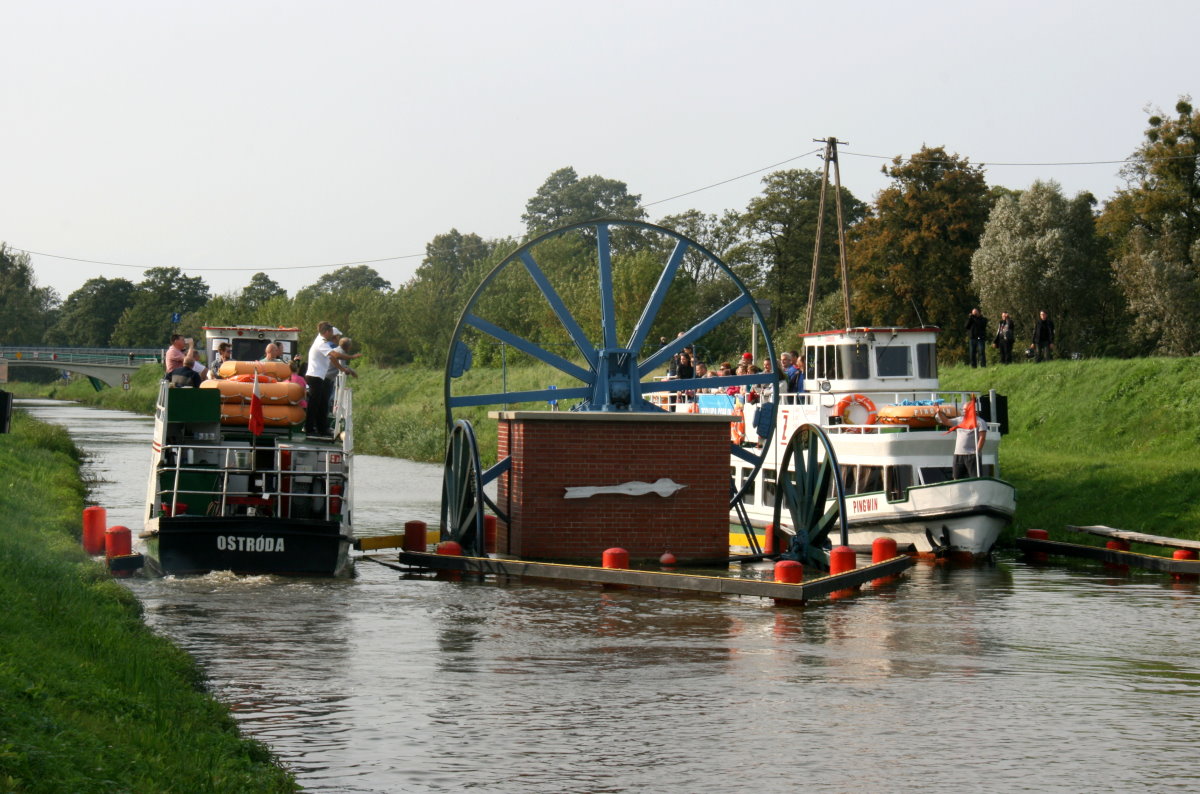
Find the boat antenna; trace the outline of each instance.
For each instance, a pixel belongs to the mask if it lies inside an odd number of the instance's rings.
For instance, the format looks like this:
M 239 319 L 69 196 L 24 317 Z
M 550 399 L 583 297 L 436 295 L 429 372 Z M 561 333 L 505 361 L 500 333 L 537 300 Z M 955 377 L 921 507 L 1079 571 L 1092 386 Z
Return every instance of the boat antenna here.
M 914 299 L 910 295 L 910 302 L 911 302 L 921 327 L 925 327 L 925 324 L 920 314 L 919 309 Z
M 835 190 L 835 203 L 837 215 L 840 270 L 842 278 L 844 319 L 846 328 L 852 327 L 849 284 L 840 178 L 840 169 L 836 146 L 849 144 L 838 140 L 835 136 L 824 139 L 814 139 L 814 142 L 825 143 L 825 148 L 822 157 L 824 164 L 822 184 L 820 193 L 808 306 L 806 314 L 805 333 L 811 332 L 816 296 L 819 257 L 821 246 L 826 194 L 829 183 L 829 166 L 832 161 L 834 168 Z

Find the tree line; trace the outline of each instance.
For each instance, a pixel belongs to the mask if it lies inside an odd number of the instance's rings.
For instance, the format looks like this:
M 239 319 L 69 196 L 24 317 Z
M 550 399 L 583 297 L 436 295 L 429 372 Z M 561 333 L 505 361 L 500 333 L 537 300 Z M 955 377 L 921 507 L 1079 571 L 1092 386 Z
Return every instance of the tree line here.
M 1194 355 L 1200 351 L 1200 116 L 1185 95 L 1170 114 L 1150 113 L 1143 139 L 1122 169 L 1125 186 L 1102 205 L 1087 191 L 1068 198 L 1056 182 L 1039 180 L 1021 191 L 987 184 L 983 168 L 941 147 L 927 147 L 882 167 L 890 182 L 868 204 L 841 188 L 854 324 L 884 326 L 938 325 L 944 329 L 941 350 L 945 361 L 961 361 L 966 354 L 965 319 L 973 306 L 995 321 L 1004 310 L 1017 319 L 1019 335 L 1027 339 L 1040 309 L 1056 320 L 1059 351 L 1087 356 Z M 149 268 L 139 282 L 97 276 L 63 299 L 52 289 L 38 284 L 27 255 L 0 244 L 0 343 L 84 347 L 159 347 L 174 331 L 198 335 L 202 325 L 264 324 L 309 327 L 328 317 L 351 329 L 357 340 L 383 367 L 407 362 L 441 367 L 461 308 L 484 277 L 519 245 L 561 225 L 603 217 L 649 221 L 640 197 L 620 181 L 563 168 L 552 173 L 525 204 L 523 237 L 486 238 L 452 229 L 431 239 L 413 277 L 395 286 L 367 265 L 340 267 L 291 295 L 261 271 L 240 291 L 214 296 L 204 280 L 172 267 Z M 791 347 L 804 327 L 814 254 L 822 176 L 817 170 L 793 169 L 770 173 L 745 210 L 711 214 L 690 210 L 653 221 L 696 240 L 727 263 L 757 299 L 771 301 L 770 325 L 779 345 Z M 683 328 L 729 301 L 729 283 L 700 257 L 685 259 L 680 273 L 686 300 L 670 309 L 673 327 Z M 834 201 L 826 201 L 823 242 L 817 261 L 818 289 L 814 331 L 843 325 Z M 511 332 L 536 340 L 546 317 L 517 286 L 498 285 L 493 307 Z M 661 269 L 668 251 L 632 247 L 622 253 L 644 277 Z M 590 253 L 564 243 L 543 255 L 567 264 L 588 259 Z M 732 356 L 746 341 L 733 334 L 712 341 L 715 357 Z

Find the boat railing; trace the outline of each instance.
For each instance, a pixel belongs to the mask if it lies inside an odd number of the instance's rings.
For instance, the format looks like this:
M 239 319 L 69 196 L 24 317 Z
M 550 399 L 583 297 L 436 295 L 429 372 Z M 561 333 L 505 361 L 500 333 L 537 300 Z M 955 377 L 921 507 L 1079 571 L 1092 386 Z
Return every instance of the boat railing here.
M 293 466 L 294 449 L 273 448 L 273 464 L 267 467 L 260 466 L 257 459 L 262 451 L 249 447 L 218 447 L 199 445 L 170 445 L 163 447 L 162 464 L 158 467 L 155 500 L 159 514 L 170 517 L 182 515 L 251 516 L 336 520 L 342 517 L 346 504 L 348 474 L 343 450 L 305 450 L 305 454 L 317 454 L 317 466 Z M 219 462 L 208 462 L 214 451 L 221 453 Z M 196 511 L 196 501 L 203 503 L 204 509 Z

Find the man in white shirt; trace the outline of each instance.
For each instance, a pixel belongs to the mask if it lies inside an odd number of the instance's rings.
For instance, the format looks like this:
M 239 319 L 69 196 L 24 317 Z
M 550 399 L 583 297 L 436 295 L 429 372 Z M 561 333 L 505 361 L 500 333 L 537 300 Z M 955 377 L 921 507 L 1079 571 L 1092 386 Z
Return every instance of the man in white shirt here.
M 335 336 L 338 333 L 331 323 L 323 321 L 318 324 L 318 333 L 308 351 L 305 378 L 308 389 L 308 405 L 305 429 L 307 435 L 324 435 L 329 432 L 328 423 L 329 397 L 325 380 L 331 364 L 328 354 L 336 345 Z

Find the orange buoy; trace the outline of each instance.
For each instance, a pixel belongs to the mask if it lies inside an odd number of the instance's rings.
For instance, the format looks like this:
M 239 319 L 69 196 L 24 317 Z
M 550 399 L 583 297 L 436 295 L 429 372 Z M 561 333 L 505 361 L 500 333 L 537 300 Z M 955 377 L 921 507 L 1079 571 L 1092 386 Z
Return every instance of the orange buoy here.
M 1049 540 L 1049 532 L 1044 529 L 1032 528 L 1027 530 L 1026 537 L 1032 539 Z
M 898 548 L 896 540 L 890 537 L 877 537 L 872 544 L 872 563 L 879 563 L 896 557 L 898 553 Z
M 1106 548 L 1111 550 L 1124 551 L 1130 551 L 1130 544 L 1126 541 L 1118 539 L 1114 539 L 1106 542 Z
M 483 518 L 485 549 L 488 553 L 496 551 L 498 521 L 497 516 L 490 514 L 485 514 Z
M 82 541 L 84 550 L 90 555 L 98 555 L 105 552 L 106 509 L 101 506 L 88 506 L 83 511 Z
M 776 582 L 794 584 L 802 583 L 803 575 L 803 568 L 800 562 L 793 560 L 781 560 L 775 563 L 774 570 L 774 577 Z
M 105 548 L 106 558 L 110 559 L 114 557 L 132 554 L 132 538 L 131 531 L 126 527 L 117 525 L 109 528 L 105 531 Z
M 660 556 L 659 561 L 662 566 L 673 566 L 676 564 L 677 560 L 676 556 L 669 551 L 666 551 Z
M 1178 560 L 1197 560 L 1198 556 L 1197 551 L 1190 549 L 1175 549 L 1173 552 L 1173 559 Z M 1194 582 L 1198 580 L 1197 574 L 1181 573 L 1172 573 L 1174 579 L 1184 582 Z
M 404 526 L 404 538 L 402 546 L 403 550 L 414 552 L 425 552 L 427 545 L 427 526 L 426 522 L 418 520 L 412 520 L 406 522 Z
M 440 555 L 453 556 L 463 556 L 463 548 L 457 541 L 440 541 L 436 547 L 436 553 Z
M 614 547 L 605 550 L 602 555 L 602 567 L 612 569 L 628 569 L 629 565 L 629 554 L 627 550 L 618 547 Z

